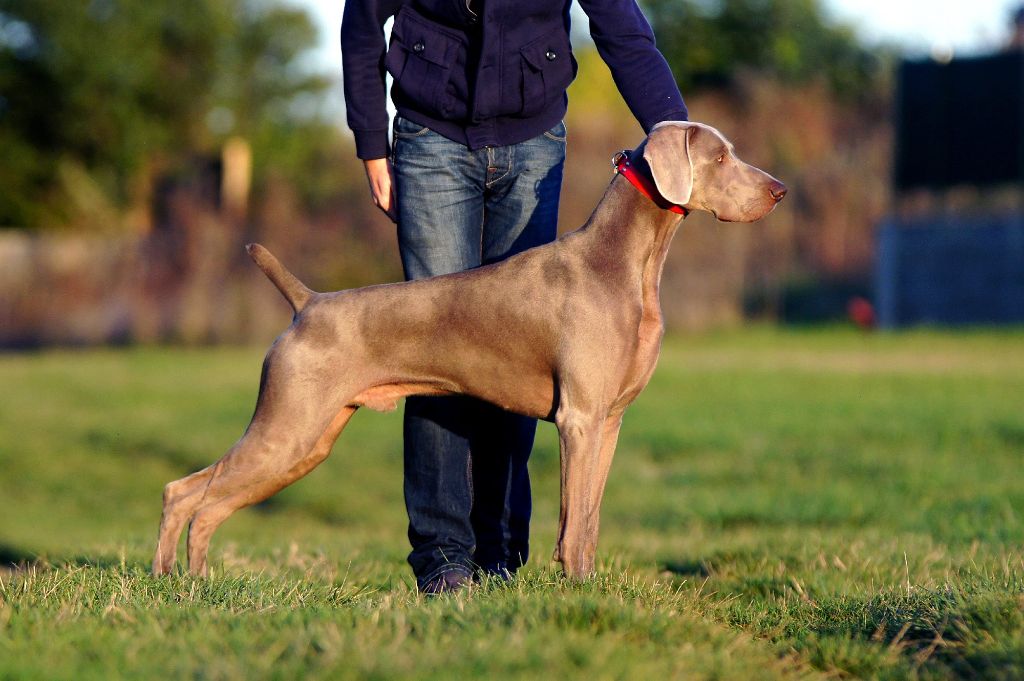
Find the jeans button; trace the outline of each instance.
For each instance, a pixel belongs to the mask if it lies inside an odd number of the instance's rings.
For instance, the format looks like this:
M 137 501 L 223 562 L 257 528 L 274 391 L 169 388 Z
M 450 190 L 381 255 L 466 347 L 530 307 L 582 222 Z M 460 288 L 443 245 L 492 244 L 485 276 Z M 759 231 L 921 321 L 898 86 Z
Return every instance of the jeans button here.
M 550 61 L 554 61 L 557 57 L 557 54 L 553 51 L 552 50 L 548 50 L 545 55 L 546 59 Z
M 424 51 L 425 47 L 424 43 L 420 41 L 421 42 L 416 42 L 413 46 L 413 51 L 417 53 L 421 53 Z

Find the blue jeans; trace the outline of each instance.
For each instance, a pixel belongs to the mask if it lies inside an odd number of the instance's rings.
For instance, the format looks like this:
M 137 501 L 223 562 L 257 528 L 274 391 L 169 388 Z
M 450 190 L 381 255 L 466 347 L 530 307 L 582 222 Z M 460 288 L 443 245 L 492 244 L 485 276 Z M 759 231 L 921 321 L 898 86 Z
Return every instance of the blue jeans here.
M 411 397 L 406 400 L 404 419 L 404 492 L 409 517 L 410 563 L 421 586 L 447 571 L 455 570 L 470 574 L 477 568 L 497 574 L 512 573 L 527 560 L 531 501 L 527 462 L 534 439 L 536 421 L 467 397 Z M 565 129 L 562 123 L 533 139 L 518 144 L 473 150 L 399 116 L 394 123 L 393 159 L 398 210 L 398 242 L 406 279 L 416 279 L 469 269 L 497 261 L 555 238 L 565 147 Z

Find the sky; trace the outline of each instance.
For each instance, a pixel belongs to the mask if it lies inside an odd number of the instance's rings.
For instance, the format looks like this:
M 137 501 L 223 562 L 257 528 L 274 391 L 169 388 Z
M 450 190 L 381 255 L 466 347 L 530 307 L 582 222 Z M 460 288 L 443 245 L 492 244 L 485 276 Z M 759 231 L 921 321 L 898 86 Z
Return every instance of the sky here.
M 825 0 L 825 4 L 833 16 L 858 27 L 867 40 L 887 40 L 901 45 L 911 54 L 974 54 L 988 51 L 1001 45 L 1009 34 L 1009 18 L 1014 9 L 1023 4 L 1021 0 Z

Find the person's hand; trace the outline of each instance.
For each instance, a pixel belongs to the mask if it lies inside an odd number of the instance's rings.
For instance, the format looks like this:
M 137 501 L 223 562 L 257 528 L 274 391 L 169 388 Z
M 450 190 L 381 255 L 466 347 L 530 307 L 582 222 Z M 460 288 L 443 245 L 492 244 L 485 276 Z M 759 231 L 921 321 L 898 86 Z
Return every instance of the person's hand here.
M 397 222 L 397 205 L 393 183 L 393 170 L 390 161 L 386 158 L 364 160 L 365 169 L 372 197 L 375 205 L 383 211 L 393 222 Z

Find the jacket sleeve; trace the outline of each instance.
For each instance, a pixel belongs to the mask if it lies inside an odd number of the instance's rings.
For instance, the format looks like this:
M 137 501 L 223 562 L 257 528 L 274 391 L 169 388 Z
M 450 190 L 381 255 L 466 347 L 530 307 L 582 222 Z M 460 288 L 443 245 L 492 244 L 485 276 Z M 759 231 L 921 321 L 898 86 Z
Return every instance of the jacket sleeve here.
M 400 8 L 402 0 L 346 0 L 341 27 L 341 42 L 343 82 L 348 124 L 355 137 L 357 156 L 361 159 L 384 158 L 388 153 L 388 116 L 386 102 L 385 69 L 384 60 L 387 49 L 383 28 L 384 22 Z
M 579 0 L 590 21 L 590 32 L 599 53 L 609 68 L 618 89 L 627 105 L 646 133 L 656 124 L 665 120 L 687 120 L 688 112 L 668 64 L 656 47 L 654 35 L 649 23 L 634 0 Z

